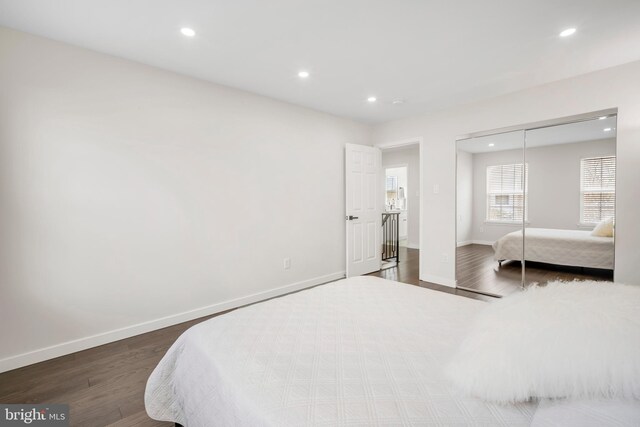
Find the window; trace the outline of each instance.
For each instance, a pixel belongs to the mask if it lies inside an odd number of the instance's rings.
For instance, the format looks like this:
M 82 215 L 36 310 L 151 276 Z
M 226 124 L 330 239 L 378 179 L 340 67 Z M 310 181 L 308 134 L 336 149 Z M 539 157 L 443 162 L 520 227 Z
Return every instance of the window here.
M 487 207 L 486 220 L 489 222 L 521 222 L 527 217 L 526 206 L 528 186 L 526 180 L 526 176 L 528 172 L 528 165 L 523 168 L 523 164 L 510 164 L 506 165 L 487 166 Z M 524 190 L 523 188 L 523 180 L 525 180 Z
M 587 224 L 594 224 L 606 219 L 613 218 L 615 213 L 615 190 L 616 156 L 607 156 L 605 157 L 586 158 L 581 160 L 581 191 L 580 222 Z

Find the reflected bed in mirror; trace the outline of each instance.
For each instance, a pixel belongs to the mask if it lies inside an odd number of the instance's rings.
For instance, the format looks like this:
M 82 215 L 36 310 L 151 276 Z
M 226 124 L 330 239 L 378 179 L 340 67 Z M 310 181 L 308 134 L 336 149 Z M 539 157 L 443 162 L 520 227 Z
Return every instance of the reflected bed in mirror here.
M 520 290 L 521 286 L 558 280 L 613 280 L 614 259 L 615 189 L 615 146 L 616 115 L 609 115 L 565 124 L 478 137 L 457 141 L 457 233 L 456 278 L 458 287 L 484 293 L 502 296 Z
M 615 181 L 616 161 L 616 116 L 612 115 L 579 122 L 528 130 L 525 134 L 526 144 L 525 158 L 530 167 L 528 179 L 529 183 L 529 205 L 530 221 L 525 228 L 525 283 L 544 283 L 555 279 L 552 274 L 564 266 L 581 268 L 604 280 L 612 280 L 614 265 Z M 554 265 L 548 274 L 541 276 L 539 263 Z M 594 232 L 594 228 L 602 222 L 610 226 L 603 232 Z
M 516 131 L 458 141 L 457 150 L 457 229 L 456 278 L 458 287 L 492 295 L 505 295 L 520 288 L 522 281 L 522 239 L 520 247 L 520 256 L 513 256 L 509 261 L 499 265 L 494 259 L 493 243 L 509 233 L 518 233 L 522 236 L 523 225 L 526 215 L 524 180 L 524 131 Z

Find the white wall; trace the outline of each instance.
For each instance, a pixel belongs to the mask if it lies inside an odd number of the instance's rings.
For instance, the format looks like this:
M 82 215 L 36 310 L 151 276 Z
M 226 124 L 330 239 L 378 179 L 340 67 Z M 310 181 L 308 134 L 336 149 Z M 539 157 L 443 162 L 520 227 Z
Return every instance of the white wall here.
M 402 165 L 407 165 L 408 181 L 407 205 L 408 227 L 407 246 L 413 248 L 419 248 L 420 204 L 420 146 L 417 144 L 406 147 L 389 149 L 382 150 L 382 163 L 383 167 Z
M 615 139 L 604 140 L 528 148 L 526 154 L 528 169 L 529 192 L 528 197 L 528 222 L 527 227 L 561 229 L 577 229 L 580 218 L 580 160 L 587 157 L 615 155 Z M 522 163 L 522 150 L 507 150 L 496 152 L 473 154 L 474 171 L 473 178 L 473 214 L 472 241 L 493 242 L 509 232 L 521 229 L 521 225 L 511 225 L 486 223 L 486 168 L 492 165 Z
M 473 239 L 472 234 L 473 212 L 473 186 L 474 182 L 473 177 L 474 171 L 473 154 L 462 151 L 458 151 L 457 156 L 457 242 L 459 245 L 471 243 Z
M 345 270 L 344 177 L 344 143 L 369 144 L 368 126 L 318 112 L 10 30 L 0 29 L 0 286 L 0 337 L 0 371 L 200 316 L 218 310 L 340 277 Z M 283 257 L 291 257 L 291 270 L 283 270 Z
M 480 102 L 442 111 L 437 113 L 412 117 L 375 126 L 373 138 L 376 144 L 418 137 L 423 137 L 423 156 L 422 209 L 423 220 L 420 275 L 422 279 L 453 286 L 455 273 L 455 173 L 456 137 L 472 133 L 547 120 L 611 108 L 618 108 L 617 134 L 617 206 L 615 278 L 621 282 L 640 284 L 640 252 L 637 247 L 640 237 L 640 185 L 640 76 L 640 61 L 560 81 Z

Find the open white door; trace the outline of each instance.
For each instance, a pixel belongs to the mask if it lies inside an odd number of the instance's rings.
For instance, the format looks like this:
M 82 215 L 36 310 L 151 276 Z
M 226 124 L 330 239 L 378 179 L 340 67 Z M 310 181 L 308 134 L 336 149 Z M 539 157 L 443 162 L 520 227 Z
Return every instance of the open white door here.
M 381 269 L 381 243 L 382 183 L 381 150 L 368 146 L 346 144 L 346 240 L 346 277 L 362 275 Z

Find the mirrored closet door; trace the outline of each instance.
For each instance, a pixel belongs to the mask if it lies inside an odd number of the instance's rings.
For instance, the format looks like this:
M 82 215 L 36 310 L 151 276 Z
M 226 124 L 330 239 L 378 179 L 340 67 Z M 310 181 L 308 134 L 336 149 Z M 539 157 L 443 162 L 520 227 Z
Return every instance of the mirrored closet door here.
M 568 281 L 577 280 L 613 280 L 614 251 L 616 149 L 616 115 L 606 115 L 588 120 L 527 130 L 525 134 L 525 157 L 528 168 L 528 191 L 526 195 L 528 207 L 528 221 L 525 228 L 525 284 L 544 283 L 556 280 Z
M 508 295 L 534 283 L 544 284 L 554 280 L 613 280 L 614 259 L 616 115 L 608 114 L 572 120 L 547 126 L 533 126 L 525 130 L 480 135 L 457 141 L 457 192 L 456 203 L 457 219 L 456 282 L 458 288 L 496 296 Z
M 524 130 L 469 138 L 457 142 L 457 222 L 456 275 L 457 287 L 490 295 L 504 295 L 517 290 L 522 286 L 523 228 L 527 215 L 525 179 L 526 167 L 524 163 Z M 500 247 L 495 246 L 496 242 L 500 242 Z

